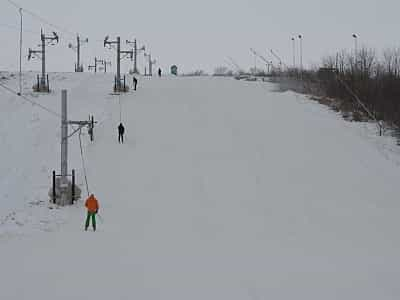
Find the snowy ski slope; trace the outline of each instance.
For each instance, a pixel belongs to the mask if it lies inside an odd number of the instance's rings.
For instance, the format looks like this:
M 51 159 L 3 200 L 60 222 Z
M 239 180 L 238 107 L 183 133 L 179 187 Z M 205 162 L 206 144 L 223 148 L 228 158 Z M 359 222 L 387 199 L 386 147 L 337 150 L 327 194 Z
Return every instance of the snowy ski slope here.
M 0 132 L 0 299 L 14 300 L 129 299 L 241 300 L 248 299 L 349 299 L 399 299 L 400 254 L 399 215 L 399 151 L 390 137 L 376 137 L 374 125 L 346 122 L 327 108 L 291 92 L 277 93 L 271 83 L 244 82 L 221 78 L 139 78 L 139 90 L 120 97 L 110 95 L 114 75 L 72 74 L 51 74 L 53 94 L 31 98 L 56 111 L 60 111 L 60 89 L 68 89 L 69 119 L 84 120 L 92 113 L 100 123 L 95 127 L 95 142 L 90 144 L 87 134 L 83 136 L 90 191 L 94 192 L 100 201 L 102 221 L 98 220 L 98 232 L 83 232 L 85 213 L 82 200 L 72 207 L 59 209 L 49 204 L 47 195 L 52 169 L 60 170 L 60 119 L 25 102 L 1 89 Z M 78 141 L 76 135 L 70 140 L 69 167 L 77 170 L 79 183 L 85 192 Z M 120 106 L 122 120 L 126 129 L 126 144 L 117 143 L 117 126 L 120 120 Z M 35 74 L 27 74 L 24 86 L 28 94 Z M 2 83 L 17 88 L 16 78 Z

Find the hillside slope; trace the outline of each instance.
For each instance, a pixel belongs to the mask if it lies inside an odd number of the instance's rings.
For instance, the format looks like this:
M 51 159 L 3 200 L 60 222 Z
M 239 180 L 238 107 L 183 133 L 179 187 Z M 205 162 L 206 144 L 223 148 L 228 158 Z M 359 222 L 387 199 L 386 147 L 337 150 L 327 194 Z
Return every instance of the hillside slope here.
M 0 298 L 5 299 L 186 299 L 383 299 L 399 299 L 400 289 L 396 279 L 400 276 L 399 193 L 399 156 L 391 138 L 374 137 L 372 125 L 348 123 L 324 107 L 292 93 L 276 93 L 272 84 L 209 78 L 139 78 L 139 91 L 118 97 L 109 94 L 113 75 L 71 74 L 52 74 L 55 93 L 34 99 L 56 111 L 60 111 L 60 88 L 68 89 L 70 119 L 85 119 L 92 113 L 100 122 L 95 129 L 95 143 L 90 143 L 86 134 L 83 138 L 89 188 L 99 198 L 101 218 L 97 232 L 83 230 L 85 211 L 82 200 L 72 207 L 49 210 L 47 193 L 52 169 L 59 169 L 60 120 L 2 91 L 3 107 L 0 118 L 1 163 L 4 168 L 0 175 L 2 223 L 0 227 Z M 70 139 L 70 166 L 77 169 L 79 182 L 85 192 L 77 136 Z M 117 141 L 117 126 L 121 118 L 126 128 L 126 142 L 121 146 Z

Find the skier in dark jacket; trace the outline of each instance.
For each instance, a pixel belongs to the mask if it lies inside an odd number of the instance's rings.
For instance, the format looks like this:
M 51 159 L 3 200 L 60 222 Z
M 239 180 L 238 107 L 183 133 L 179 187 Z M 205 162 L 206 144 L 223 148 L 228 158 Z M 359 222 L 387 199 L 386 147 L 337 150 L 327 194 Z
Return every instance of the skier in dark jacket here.
M 160 67 L 158 70 L 158 76 L 161 77 L 162 71 Z
M 134 89 L 136 92 L 138 80 L 137 79 L 134 75 L 133 77 L 133 83 Z
M 120 123 L 118 127 L 118 140 L 120 144 L 122 142 L 123 144 L 123 137 L 125 129 L 122 123 Z

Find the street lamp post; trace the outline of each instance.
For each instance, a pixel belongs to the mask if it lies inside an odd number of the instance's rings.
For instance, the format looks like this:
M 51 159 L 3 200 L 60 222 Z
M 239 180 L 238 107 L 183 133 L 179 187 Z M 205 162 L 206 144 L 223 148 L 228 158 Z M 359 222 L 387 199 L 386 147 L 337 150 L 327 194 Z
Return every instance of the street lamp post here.
M 358 51 L 357 47 L 358 37 L 356 34 L 353 34 L 352 36 L 354 39 L 355 46 L 353 47 L 355 47 L 354 50 L 354 65 L 356 69 L 357 67 L 357 59 Z
M 22 8 L 19 8 L 20 18 L 20 50 L 19 67 L 19 91 L 18 95 L 21 96 L 22 94 L 22 41 L 23 27 L 23 23 Z
M 293 37 L 292 37 L 291 41 L 292 40 L 293 56 L 293 69 L 297 68 L 296 67 L 295 56 L 295 38 Z
M 303 56 L 302 58 L 303 54 L 302 43 L 303 37 L 300 33 L 298 36 L 300 43 L 299 47 L 300 49 L 299 48 L 300 52 L 300 70 L 302 73 L 303 67 Z

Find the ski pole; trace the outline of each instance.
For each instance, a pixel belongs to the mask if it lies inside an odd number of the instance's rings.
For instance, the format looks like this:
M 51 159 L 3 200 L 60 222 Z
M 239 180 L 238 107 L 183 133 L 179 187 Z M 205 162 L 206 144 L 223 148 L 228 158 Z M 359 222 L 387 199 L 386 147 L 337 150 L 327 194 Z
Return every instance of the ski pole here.
M 97 213 L 97 215 L 99 219 L 101 222 L 102 223 L 104 223 L 104 219 L 102 218 L 100 214 Z

